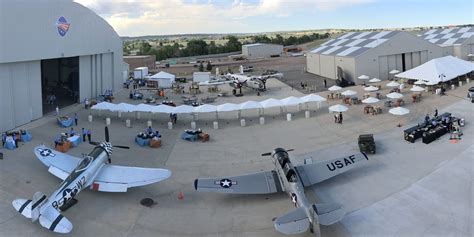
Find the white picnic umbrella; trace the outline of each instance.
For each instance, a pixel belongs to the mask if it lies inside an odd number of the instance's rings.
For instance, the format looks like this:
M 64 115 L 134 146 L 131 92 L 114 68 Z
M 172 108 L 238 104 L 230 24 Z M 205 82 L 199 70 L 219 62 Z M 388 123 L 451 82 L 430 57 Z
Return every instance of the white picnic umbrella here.
M 380 101 L 379 99 L 373 97 L 369 97 L 367 98 L 363 100 L 362 99 L 362 103 L 370 104 L 372 103 L 376 103 Z
M 272 98 L 265 100 L 260 102 L 260 104 L 261 104 L 263 108 L 279 107 L 283 106 L 282 102 L 279 100 Z
M 387 84 L 386 85 L 386 86 L 391 87 L 398 87 L 400 84 L 398 82 L 392 81 Z
M 394 99 L 398 99 L 403 97 L 403 94 L 397 93 L 398 92 L 393 92 L 391 93 L 390 93 L 386 95 L 388 97 L 386 98 Z
M 330 107 L 329 106 L 329 111 L 332 112 L 344 112 L 348 110 L 349 109 L 345 106 L 339 104 L 335 104 L 337 105 L 334 105 Z
M 414 84 L 417 85 L 422 85 L 427 83 L 421 80 L 417 80 Z
M 362 75 L 357 78 L 361 80 L 366 80 L 371 79 L 369 77 L 365 75 Z
M 301 97 L 300 98 L 302 101 L 306 103 L 307 102 L 321 102 L 326 101 L 326 98 L 323 97 L 319 95 L 315 94 L 311 94 Z
M 397 108 L 393 108 L 389 110 L 389 114 L 390 112 L 391 114 L 399 116 L 408 114 L 410 111 L 408 109 L 401 107 L 395 107 Z
M 343 88 L 336 85 L 333 86 L 329 87 L 328 90 L 331 91 L 337 91 L 342 89 Z
M 417 85 L 413 86 L 410 90 L 410 91 L 415 92 L 421 92 L 425 90 L 425 89 L 419 86 L 415 86 Z
M 367 91 L 375 91 L 379 90 L 379 88 L 374 86 L 368 86 L 370 87 L 365 87 L 364 90 Z
M 374 78 L 369 80 L 370 83 L 374 83 L 381 82 L 381 80 L 377 78 Z
M 194 107 L 189 105 L 179 105 L 181 106 L 174 107 L 173 112 L 174 113 L 179 114 L 194 113 Z
M 356 95 L 358 93 L 356 91 L 348 90 L 347 90 L 343 92 L 342 91 L 341 95 L 348 96 Z
M 396 74 L 400 72 L 399 71 L 395 69 L 393 70 L 392 70 L 388 73 L 392 74 Z

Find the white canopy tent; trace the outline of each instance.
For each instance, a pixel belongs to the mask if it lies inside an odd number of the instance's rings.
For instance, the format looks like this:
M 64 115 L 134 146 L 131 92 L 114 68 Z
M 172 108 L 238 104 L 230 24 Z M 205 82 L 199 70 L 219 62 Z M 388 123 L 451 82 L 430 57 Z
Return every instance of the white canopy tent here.
M 292 96 L 289 97 L 285 98 L 280 100 L 284 106 L 287 106 L 298 105 L 304 102 L 299 98 Z
M 238 104 L 230 103 L 226 103 L 224 104 L 218 105 L 217 107 L 217 111 L 220 112 L 225 112 L 236 111 L 240 109 L 240 106 Z
M 259 109 L 263 108 L 262 106 L 259 102 L 253 101 L 247 101 L 243 103 L 241 103 L 239 108 L 240 110 L 255 109 Z
M 396 75 L 396 77 L 401 78 L 416 80 L 421 80 L 427 82 L 436 83 L 448 81 L 456 78 L 456 77 L 464 75 L 474 71 L 474 63 L 469 62 L 452 56 L 446 56 L 439 58 L 433 59 L 419 66 L 412 69 Z
M 410 91 L 415 92 L 421 92 L 425 90 L 424 88 L 416 85 L 414 86 L 410 89 Z
M 283 105 L 280 100 L 275 99 L 271 98 L 266 100 L 260 102 L 260 103 L 264 109 L 265 108 L 279 107 L 283 106 Z
M 175 75 L 162 71 L 160 71 L 160 72 L 153 75 L 148 79 L 151 81 L 155 81 L 158 83 L 158 87 L 161 88 L 171 88 L 172 86 L 175 82 Z
M 182 105 L 175 107 L 173 111 L 174 113 L 179 114 L 185 114 L 194 113 L 194 108 L 193 106 L 185 105 Z
M 323 97 L 319 95 L 315 94 L 311 94 L 304 96 L 300 98 L 302 101 L 306 103 L 307 102 L 322 102 L 326 101 L 326 98 Z
M 208 104 L 204 104 L 194 108 L 194 111 L 198 113 L 204 113 L 217 112 L 217 106 Z
M 361 80 L 366 80 L 370 79 L 370 77 L 365 75 L 362 75 L 357 78 Z
M 410 111 L 408 109 L 401 107 L 395 107 L 397 108 L 393 108 L 389 110 L 389 114 L 390 112 L 391 114 L 400 116 L 408 114 Z

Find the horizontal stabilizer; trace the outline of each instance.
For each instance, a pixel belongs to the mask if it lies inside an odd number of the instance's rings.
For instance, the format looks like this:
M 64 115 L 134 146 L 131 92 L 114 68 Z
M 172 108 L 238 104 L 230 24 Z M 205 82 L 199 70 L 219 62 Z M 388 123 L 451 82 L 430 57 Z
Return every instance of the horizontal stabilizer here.
M 31 213 L 32 222 L 36 222 L 38 220 L 40 213 L 40 209 L 42 205 L 48 201 L 47 196 L 41 192 L 36 192 L 33 196 L 32 200 Z
M 31 218 L 31 212 L 32 200 L 22 199 L 15 199 L 12 203 L 13 207 L 24 216 L 27 218 Z
M 71 232 L 73 227 L 72 223 L 61 214 L 54 208 L 51 206 L 44 210 L 40 213 L 39 221 L 41 225 L 42 226 L 54 232 L 59 233 L 67 233 Z
M 274 223 L 275 229 L 281 233 L 286 234 L 297 234 L 305 232 L 309 227 L 309 220 L 306 213 L 304 208 L 300 207 L 284 215 L 277 218 Z
M 313 207 L 315 210 L 318 216 L 319 222 L 321 225 L 331 225 L 338 222 L 345 216 L 345 212 L 342 205 L 335 203 L 331 203 L 329 204 L 314 204 Z

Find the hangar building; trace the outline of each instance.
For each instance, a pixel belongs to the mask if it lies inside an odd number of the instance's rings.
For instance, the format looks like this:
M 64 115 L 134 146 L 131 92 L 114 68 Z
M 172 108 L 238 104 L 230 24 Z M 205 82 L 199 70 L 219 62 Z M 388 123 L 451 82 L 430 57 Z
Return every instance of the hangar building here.
M 362 83 L 356 78 L 361 75 L 366 75 L 372 78 L 389 79 L 389 72 L 395 69 L 401 72 L 408 70 L 424 63 L 432 59 L 447 55 L 439 46 L 435 45 L 407 32 L 390 31 L 372 32 L 368 31 L 366 32 L 351 32 L 326 42 L 319 47 L 307 53 L 307 71 L 331 79 L 338 79 L 338 76 L 358 84 Z
M 254 43 L 255 44 L 250 44 L 242 45 L 242 53 L 245 57 L 250 59 L 259 58 L 266 58 L 278 56 L 281 56 L 283 52 L 283 46 L 281 45 L 274 44 Z
M 118 90 L 121 86 L 123 76 L 122 41 L 112 27 L 103 19 L 87 8 L 72 1 L 51 0 L 47 1 L 20 1 L 0 0 L 0 131 L 8 130 L 27 123 L 41 117 L 45 114 L 54 110 L 56 106 L 62 107 L 80 102 L 85 98 L 94 98 L 101 94 L 107 89 Z M 56 98 L 55 104 L 48 104 L 48 100 L 53 94 Z
M 429 30 L 423 33 L 420 37 L 430 42 L 438 45 L 443 48 L 444 51 L 449 51 L 451 55 L 459 58 L 465 60 L 472 59 L 474 55 L 474 27 L 465 27 L 461 28 L 457 28 L 439 29 L 435 29 Z

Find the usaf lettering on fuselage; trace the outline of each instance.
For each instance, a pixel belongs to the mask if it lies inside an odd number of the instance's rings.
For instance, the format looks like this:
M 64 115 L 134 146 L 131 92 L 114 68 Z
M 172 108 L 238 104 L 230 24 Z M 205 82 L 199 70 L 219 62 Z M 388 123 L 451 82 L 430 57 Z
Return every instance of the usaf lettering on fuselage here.
M 355 157 L 356 156 L 352 155 L 348 157 L 343 159 L 344 160 L 337 160 L 334 162 L 329 163 L 331 164 L 327 164 L 327 169 L 328 167 L 329 171 L 335 171 L 336 169 L 340 169 L 344 167 L 355 163 Z

